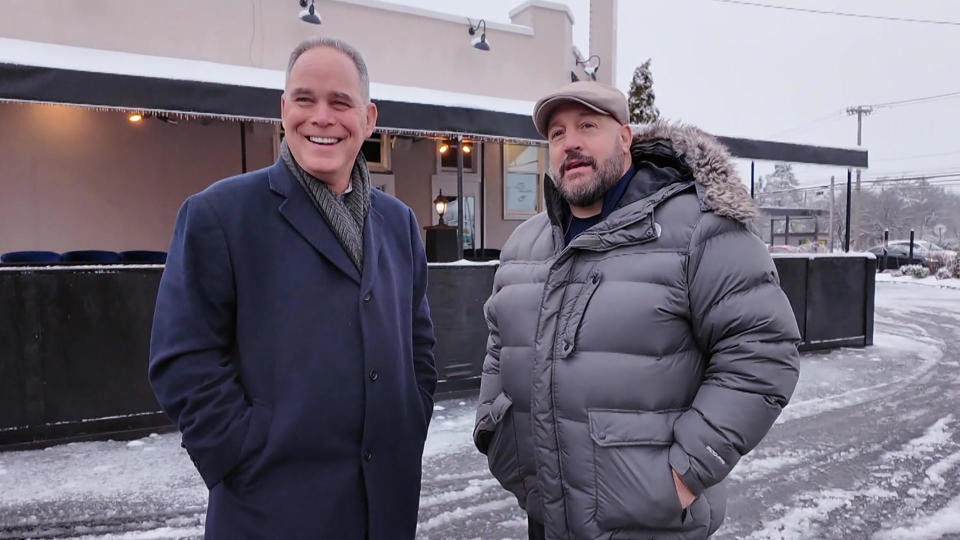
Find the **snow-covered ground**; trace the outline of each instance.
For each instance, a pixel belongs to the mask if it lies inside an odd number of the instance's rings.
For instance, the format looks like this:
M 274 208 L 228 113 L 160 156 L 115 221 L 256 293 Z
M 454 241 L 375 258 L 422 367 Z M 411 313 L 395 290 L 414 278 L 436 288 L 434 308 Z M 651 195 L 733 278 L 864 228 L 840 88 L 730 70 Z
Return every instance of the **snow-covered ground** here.
M 960 342 L 960 287 L 944 287 L 945 281 L 878 277 L 875 346 L 864 349 L 846 349 L 802 356 L 800 383 L 791 403 L 764 442 L 741 462 L 730 477 L 727 518 L 716 539 L 960 539 L 960 354 L 954 344 Z M 174 434 L 163 434 L 129 442 L 74 443 L 41 450 L 0 453 L 0 538 L 42 537 L 100 539 L 200 538 L 207 492 Z M 426 444 L 418 539 L 526 539 L 526 520 L 513 498 L 488 475 L 485 457 L 477 453 L 470 439 L 476 397 L 439 401 Z

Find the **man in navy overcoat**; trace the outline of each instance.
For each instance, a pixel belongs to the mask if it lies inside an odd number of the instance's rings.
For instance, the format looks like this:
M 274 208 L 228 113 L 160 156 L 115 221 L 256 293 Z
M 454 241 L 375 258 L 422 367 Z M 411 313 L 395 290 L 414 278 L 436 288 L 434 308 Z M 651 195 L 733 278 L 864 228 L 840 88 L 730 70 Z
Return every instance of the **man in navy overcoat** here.
M 323 38 L 303 42 L 291 56 L 281 108 L 285 137 L 279 161 L 268 168 L 224 180 L 189 198 L 180 210 L 158 296 L 152 335 L 149 377 L 158 400 L 182 433 L 183 444 L 210 491 L 206 525 L 206 538 L 410 539 L 416 534 L 423 445 L 432 411 L 436 377 L 432 350 L 435 340 L 426 297 L 427 266 L 418 226 L 412 211 L 398 200 L 371 187 L 360 147 L 375 128 L 377 110 L 369 100 L 369 79 L 361 55 L 341 41 Z

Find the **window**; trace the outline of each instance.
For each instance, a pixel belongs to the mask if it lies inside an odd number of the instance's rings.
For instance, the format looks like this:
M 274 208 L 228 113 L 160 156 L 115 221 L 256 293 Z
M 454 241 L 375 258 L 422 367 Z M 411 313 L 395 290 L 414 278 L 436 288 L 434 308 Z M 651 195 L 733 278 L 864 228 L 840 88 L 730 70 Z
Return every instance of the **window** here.
M 370 171 L 389 171 L 390 167 L 390 152 L 389 135 L 382 133 L 374 133 L 370 138 L 366 139 L 361 148 L 361 152 L 366 160 Z
M 542 148 L 535 146 L 504 144 L 504 162 L 505 166 L 503 188 L 503 219 L 508 220 L 523 220 L 537 214 L 541 207 L 541 192 L 539 180 L 542 175 L 543 167 Z

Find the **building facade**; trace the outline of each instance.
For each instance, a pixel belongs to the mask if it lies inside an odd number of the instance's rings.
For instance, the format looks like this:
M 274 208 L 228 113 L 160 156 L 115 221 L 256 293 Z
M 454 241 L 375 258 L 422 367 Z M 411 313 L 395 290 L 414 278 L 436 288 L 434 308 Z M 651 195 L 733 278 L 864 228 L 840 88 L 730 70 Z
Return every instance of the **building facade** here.
M 341 38 L 360 49 L 371 71 L 371 96 L 381 109 L 380 129 L 364 148 L 377 185 L 410 205 L 423 226 L 438 223 L 432 202 L 438 194 L 457 195 L 456 152 L 440 153 L 442 146 L 461 137 L 472 152 L 465 156 L 462 197 L 446 215 L 449 223 L 463 205 L 465 247 L 499 248 L 515 226 L 538 210 L 546 155 L 528 117 L 537 96 L 576 77 L 587 78 L 572 39 L 574 18 L 566 5 L 540 1 L 523 2 L 510 13 L 510 24 L 489 22 L 478 28 L 491 46 L 486 52 L 473 47 L 468 29 L 479 22 L 465 14 L 439 13 L 381 1 L 317 0 L 314 7 L 323 24 L 306 24 L 297 17 L 300 7 L 294 0 L 210 1 L 174 0 L 148 4 L 118 0 L 12 0 L 0 21 L 0 108 L 0 179 L 6 196 L 0 198 L 0 251 L 102 249 L 118 251 L 134 249 L 165 250 L 180 202 L 220 178 L 266 166 L 276 160 L 279 141 L 279 94 L 289 53 L 300 40 L 319 35 Z M 606 39 L 590 40 L 607 55 L 613 55 L 615 0 L 605 0 L 592 7 L 591 31 Z M 605 59 L 596 77 L 611 83 L 613 59 Z M 142 121 L 130 122 L 131 114 L 142 114 Z

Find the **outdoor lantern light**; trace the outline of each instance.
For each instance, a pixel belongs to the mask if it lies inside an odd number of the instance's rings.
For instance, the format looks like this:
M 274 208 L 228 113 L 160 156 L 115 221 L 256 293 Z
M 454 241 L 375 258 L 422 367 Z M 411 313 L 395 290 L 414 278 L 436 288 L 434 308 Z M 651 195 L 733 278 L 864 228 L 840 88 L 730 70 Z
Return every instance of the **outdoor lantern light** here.
M 576 64 L 583 66 L 583 70 L 592 80 L 596 80 L 596 74 L 598 69 L 600 65 L 600 57 L 597 55 L 592 55 L 587 59 L 582 61 L 578 60 Z M 595 62 L 592 61 L 595 59 Z
M 458 144 L 451 142 L 445 141 L 440 144 L 437 151 L 441 154 L 445 154 L 452 148 L 460 148 L 464 154 L 470 154 L 472 150 L 471 146 L 465 142 Z
M 308 0 L 300 0 L 300 5 L 303 9 L 299 15 L 300 20 L 312 24 L 320 25 L 322 22 L 321 16 L 317 15 L 314 4 L 314 0 L 309 0 L 309 7 L 308 4 Z
M 482 19 L 474 26 L 468 17 L 468 22 L 470 26 L 468 30 L 469 35 L 476 36 L 471 42 L 473 47 L 479 50 L 486 51 L 490 51 L 490 46 L 485 34 L 486 28 L 485 20 Z M 483 26 L 483 30 L 477 37 L 481 23 Z
M 458 198 L 456 197 L 443 196 L 441 188 L 438 195 L 433 201 L 434 205 L 439 217 L 439 225 L 446 225 L 443 217 L 448 207 L 449 203 L 454 201 Z
M 138 123 L 142 121 L 143 119 L 143 115 L 139 113 L 130 113 L 127 118 L 129 122 L 134 123 Z

